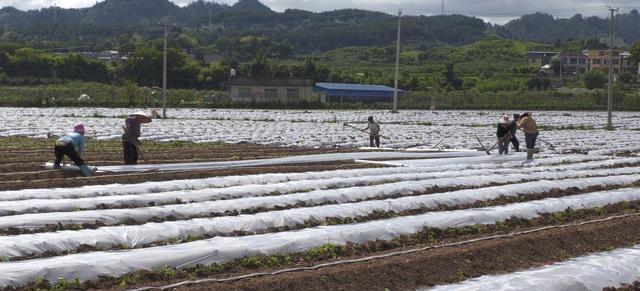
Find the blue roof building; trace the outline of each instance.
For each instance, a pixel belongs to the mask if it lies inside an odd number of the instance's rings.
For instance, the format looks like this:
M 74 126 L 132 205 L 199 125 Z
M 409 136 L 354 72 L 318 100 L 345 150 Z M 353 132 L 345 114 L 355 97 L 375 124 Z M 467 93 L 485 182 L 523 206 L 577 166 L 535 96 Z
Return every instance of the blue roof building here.
M 362 102 L 364 103 L 383 102 L 392 102 L 393 100 L 394 88 L 382 85 L 347 84 L 341 83 L 316 83 L 313 89 L 314 92 L 320 94 L 322 103 Z M 398 89 L 398 97 L 405 93 L 403 90 Z

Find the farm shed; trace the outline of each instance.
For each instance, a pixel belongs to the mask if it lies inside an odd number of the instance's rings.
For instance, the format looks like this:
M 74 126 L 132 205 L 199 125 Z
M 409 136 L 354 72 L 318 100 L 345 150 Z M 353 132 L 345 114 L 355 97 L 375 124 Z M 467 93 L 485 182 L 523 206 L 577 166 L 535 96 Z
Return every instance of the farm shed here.
M 231 81 L 231 87 L 230 94 L 232 102 L 237 103 L 288 104 L 293 104 L 312 100 L 314 79 L 305 78 L 236 78 Z
M 365 103 L 380 102 L 393 102 L 393 96 L 394 88 L 382 85 L 347 84 L 341 83 L 315 83 L 314 92 L 319 93 L 322 103 L 362 102 Z M 398 89 L 398 96 L 402 95 L 405 91 Z

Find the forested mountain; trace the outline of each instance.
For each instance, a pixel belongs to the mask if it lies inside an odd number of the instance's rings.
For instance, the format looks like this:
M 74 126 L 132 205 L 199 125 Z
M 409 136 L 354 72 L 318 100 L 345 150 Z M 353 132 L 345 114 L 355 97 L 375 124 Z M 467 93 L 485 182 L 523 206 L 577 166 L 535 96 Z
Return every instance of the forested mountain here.
M 302 10 L 290 9 L 283 12 L 275 12 L 257 0 L 241 0 L 232 6 L 200 0 L 181 8 L 168 0 L 105 0 L 89 8 L 75 9 L 65 9 L 53 7 L 29 11 L 21 11 L 9 7 L 0 9 L 0 42 L 24 44 L 37 48 L 48 48 L 86 46 L 92 50 L 116 49 L 127 52 L 132 43 L 148 43 L 162 36 L 162 24 L 173 25 L 172 32 L 178 34 L 179 40 L 189 45 L 179 47 L 186 49 L 203 48 L 238 59 L 246 59 L 255 55 L 258 50 L 263 50 L 269 57 L 287 57 L 292 55 L 326 51 L 342 47 L 361 46 L 386 46 L 394 43 L 396 31 L 396 17 L 385 13 L 353 9 L 347 9 L 316 13 Z M 489 24 L 478 18 L 459 15 L 429 16 L 404 16 L 402 29 L 403 41 L 421 49 L 449 45 L 460 45 L 491 38 L 509 38 L 550 43 L 561 41 L 591 39 L 606 35 L 609 20 L 597 17 L 584 17 L 579 14 L 567 19 L 555 18 L 549 14 L 537 13 L 523 16 L 502 26 Z M 616 17 L 617 36 L 627 44 L 631 44 L 640 39 L 640 15 L 636 9 Z
M 600 18 L 595 16 L 587 17 L 577 14 L 570 18 L 555 18 L 551 15 L 542 13 L 534 13 L 536 14 L 525 15 L 518 19 L 509 22 L 504 26 L 504 30 L 511 36 L 518 39 L 551 43 L 560 40 L 572 39 L 576 40 L 580 39 L 595 38 L 608 35 L 609 21 L 607 18 Z M 622 39 L 625 43 L 630 44 L 640 40 L 640 13 L 636 10 L 631 10 L 630 13 L 617 14 L 615 18 L 616 37 Z
M 233 43 L 246 36 L 265 37 L 273 42 L 289 44 L 297 51 L 302 52 L 333 49 L 339 47 L 361 45 L 387 45 L 395 39 L 395 17 L 384 13 L 350 9 L 318 13 L 292 9 L 276 13 L 257 0 L 242 0 L 232 6 L 199 0 L 184 7 L 179 7 L 167 0 L 106 0 L 89 8 L 77 9 L 64 9 L 53 7 L 30 11 L 21 11 L 11 8 L 0 9 L 0 33 L 5 41 L 18 41 L 27 42 L 37 47 L 48 47 L 82 45 L 105 47 L 100 43 L 124 34 L 145 38 L 157 38 L 161 33 L 160 23 L 174 24 L 197 38 L 201 45 Z M 491 26 L 476 18 L 456 15 L 448 16 L 409 16 L 404 18 L 403 39 L 410 42 L 430 44 L 463 44 L 486 38 Z

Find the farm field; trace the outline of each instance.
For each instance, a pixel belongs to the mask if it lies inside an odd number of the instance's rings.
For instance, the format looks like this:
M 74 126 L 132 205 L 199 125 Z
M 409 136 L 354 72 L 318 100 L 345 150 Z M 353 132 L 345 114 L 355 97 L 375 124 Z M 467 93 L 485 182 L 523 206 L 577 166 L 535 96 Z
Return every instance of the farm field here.
M 173 289 L 277 289 L 294 290 L 309 289 L 420 289 L 473 290 L 509 286 L 518 289 L 545 286 L 545 290 L 561 290 L 571 286 L 586 286 L 590 291 L 640 281 L 640 147 L 640 113 L 616 113 L 616 130 L 605 130 L 600 126 L 606 115 L 595 112 L 542 112 L 534 115 L 543 129 L 540 137 L 556 147 L 543 144 L 534 162 L 525 162 L 521 152 L 504 156 L 466 153 L 451 157 L 437 151 L 428 159 L 377 158 L 398 167 L 343 160 L 205 170 L 156 171 L 128 173 L 99 172 L 86 179 L 73 172 L 45 170 L 41 164 L 51 160 L 53 139 L 45 136 L 63 134 L 74 122 L 83 121 L 90 132 L 85 160 L 98 167 L 121 164 L 121 147 L 117 134 L 125 109 L 70 109 L 2 108 L 0 166 L 0 288 L 130 289 L 176 284 Z M 485 111 L 431 112 L 409 111 L 398 114 L 369 111 L 292 111 L 173 109 L 168 120 L 157 120 L 143 127 L 144 164 L 233 161 L 327 154 L 338 156 L 363 151 L 366 136 L 342 128 L 342 123 L 363 120 L 369 115 L 378 116 L 389 139 L 385 146 L 427 148 L 446 137 L 443 148 L 476 149 L 475 133 L 489 147 L 493 143 L 498 112 Z M 561 280 L 550 280 L 551 273 Z

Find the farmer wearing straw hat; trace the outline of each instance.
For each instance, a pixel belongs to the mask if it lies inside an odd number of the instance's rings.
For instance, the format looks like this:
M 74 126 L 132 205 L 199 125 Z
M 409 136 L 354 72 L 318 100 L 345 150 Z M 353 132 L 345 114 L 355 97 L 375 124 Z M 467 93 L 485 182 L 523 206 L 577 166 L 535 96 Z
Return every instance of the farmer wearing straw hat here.
M 536 122 L 533 118 L 531 112 L 526 112 L 520 115 L 521 120 L 519 121 L 518 126 L 525 134 L 525 139 L 527 151 L 527 160 L 533 160 L 533 155 L 535 151 L 535 146 L 536 142 L 539 132 Z
M 84 139 L 85 129 L 84 124 L 80 123 L 74 126 L 74 132 L 66 135 L 57 140 L 54 148 L 55 158 L 53 169 L 60 169 L 62 158 L 66 155 L 78 166 L 85 177 L 91 176 L 92 172 L 86 164 L 81 158 L 81 155 L 84 149 L 85 143 Z
M 499 121 L 497 128 L 497 142 L 499 146 L 499 154 L 508 154 L 509 146 L 512 134 L 511 129 L 511 125 L 509 117 L 505 114 Z
M 141 133 L 140 128 L 141 123 L 150 123 L 152 119 L 149 115 L 141 111 L 138 111 L 128 116 L 125 122 L 125 126 L 123 126 L 124 132 L 122 136 L 123 142 L 122 141 L 123 146 L 124 160 L 125 165 L 133 165 L 137 164 L 139 154 L 140 154 L 139 148 L 140 144 L 139 139 Z

